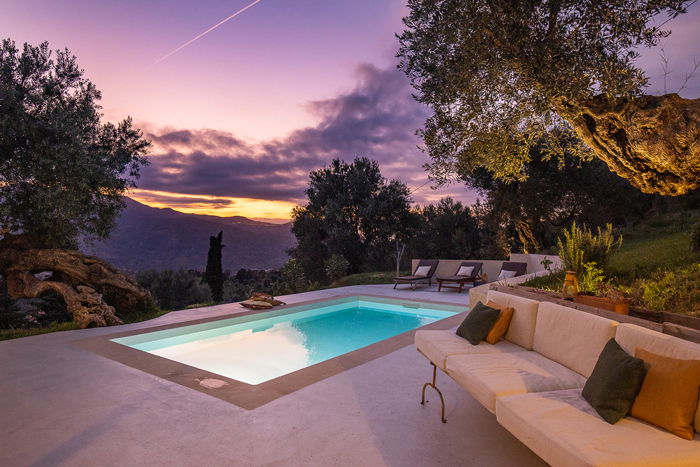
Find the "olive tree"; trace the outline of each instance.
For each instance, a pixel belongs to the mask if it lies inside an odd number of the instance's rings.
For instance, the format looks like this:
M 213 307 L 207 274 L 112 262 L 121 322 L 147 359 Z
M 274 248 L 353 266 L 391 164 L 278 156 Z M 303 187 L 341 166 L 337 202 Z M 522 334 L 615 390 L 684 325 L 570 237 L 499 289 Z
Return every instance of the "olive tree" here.
M 116 124 L 100 122 L 100 93 L 86 77 L 68 50 L 56 51 L 54 59 L 47 43 L 36 46 L 25 44 L 21 52 L 9 38 L 0 43 L 0 272 L 6 279 L 9 294 L 14 298 L 32 298 L 51 291 L 60 294 L 77 323 L 83 327 L 119 323 L 118 315 L 150 303 L 149 294 L 132 280 L 99 258 L 85 256 L 75 250 L 79 237 L 104 238 L 112 231 L 116 217 L 124 206 L 122 197 L 138 177 L 140 167 L 145 164 L 149 143 L 128 119 Z M 51 271 L 50 279 L 40 280 L 34 274 L 39 271 Z
M 685 99 L 675 94 L 652 96 L 643 94 L 648 78 L 634 63 L 640 47 L 651 47 L 668 34 L 657 19 L 680 15 L 692 1 L 640 0 L 408 0 L 410 12 L 403 20 L 407 29 L 399 36 L 401 65 L 418 91 L 417 99 L 431 107 L 433 112 L 420 132 L 432 160 L 429 169 L 439 182 L 484 168 L 503 180 L 521 180 L 530 147 L 540 141 L 543 133 L 555 126 L 571 126 L 585 144 L 553 144 L 545 150 L 554 155 L 566 152 L 602 159 L 612 170 L 645 192 L 672 195 L 682 194 L 700 186 L 700 99 Z

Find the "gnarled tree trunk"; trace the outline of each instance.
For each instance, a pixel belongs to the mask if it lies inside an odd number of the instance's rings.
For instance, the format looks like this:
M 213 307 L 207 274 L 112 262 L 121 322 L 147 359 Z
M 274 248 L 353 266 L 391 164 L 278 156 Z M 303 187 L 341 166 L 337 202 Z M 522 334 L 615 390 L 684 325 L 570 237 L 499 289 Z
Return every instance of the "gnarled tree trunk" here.
M 586 102 L 573 103 L 569 102 L 559 105 L 558 110 L 572 125 L 579 136 L 610 169 L 646 193 L 655 193 L 665 195 L 680 195 L 700 187 L 700 99 L 685 99 L 675 93 L 661 96 L 646 95 L 631 99 L 614 99 L 598 96 Z
M 28 247 L 21 237 L 10 237 L 0 240 L 0 273 L 5 277 L 9 296 L 15 299 L 37 297 L 48 291 L 52 291 L 62 296 L 75 323 L 82 328 L 122 324 L 117 314 L 125 314 L 152 306 L 152 299 L 150 293 L 110 264 L 96 257 L 85 255 L 78 251 L 57 249 L 37 249 Z M 45 280 L 37 279 L 34 274 L 44 271 L 52 271 L 51 277 Z

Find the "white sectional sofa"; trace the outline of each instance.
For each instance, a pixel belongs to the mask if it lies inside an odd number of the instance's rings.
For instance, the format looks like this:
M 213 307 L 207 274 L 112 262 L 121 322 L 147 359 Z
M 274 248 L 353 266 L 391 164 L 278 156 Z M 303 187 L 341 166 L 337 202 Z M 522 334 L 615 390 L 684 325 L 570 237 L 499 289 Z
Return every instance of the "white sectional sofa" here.
M 590 375 L 605 344 L 613 337 L 632 356 L 638 347 L 671 358 L 700 360 L 700 345 L 631 324 L 625 324 L 553 303 L 536 301 L 496 291 L 489 291 L 486 299 L 515 309 L 505 340 L 493 345 L 483 342 L 475 347 L 452 331 L 417 331 L 415 337 L 416 348 L 436 366 L 452 378 L 486 408 L 497 415 L 497 421 L 550 465 L 561 466 L 700 466 L 700 434 L 690 441 L 628 416 L 612 426 L 603 420 L 582 396 L 582 388 Z M 695 426 L 700 429 L 700 409 L 695 416 Z

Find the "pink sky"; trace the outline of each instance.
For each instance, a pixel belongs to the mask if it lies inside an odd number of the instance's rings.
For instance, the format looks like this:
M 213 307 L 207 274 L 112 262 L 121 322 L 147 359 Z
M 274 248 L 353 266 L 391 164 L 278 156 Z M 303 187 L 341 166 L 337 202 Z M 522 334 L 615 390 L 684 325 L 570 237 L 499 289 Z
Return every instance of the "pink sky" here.
M 155 125 L 189 129 L 208 128 L 229 131 L 240 137 L 261 140 L 283 137 L 293 130 L 316 123 L 318 119 L 305 108 L 308 102 L 333 97 L 355 86 L 354 69 L 363 62 L 386 67 L 393 63 L 396 46 L 392 33 L 400 31 L 403 2 L 394 0 L 358 0 L 348 1 L 310 0 L 295 2 L 284 0 L 264 0 L 236 18 L 154 67 L 154 61 L 251 1 L 241 0 L 200 2 L 161 0 L 150 1 L 34 0 L 5 0 L 0 18 L 0 30 L 14 41 L 36 43 L 47 40 L 53 48 L 68 47 L 77 57 L 87 76 L 102 90 L 105 116 L 116 121 L 130 114 L 134 119 Z
M 308 170 L 321 167 L 333 157 L 367 156 L 379 160 L 385 176 L 399 178 L 413 188 L 422 187 L 413 194 L 415 202 L 428 203 L 448 194 L 470 204 L 476 196 L 457 184 L 433 192 L 421 167 L 428 159 L 415 148 L 414 132 L 425 118 L 411 100 L 409 86 L 393 74 L 397 44 L 394 34 L 401 31 L 406 2 L 399 0 L 308 0 L 293 2 L 286 0 L 264 0 L 155 66 L 156 60 L 252 1 L 116 0 L 4 0 L 0 30 L 18 43 L 49 41 L 52 48 L 70 48 L 89 77 L 102 92 L 105 118 L 114 122 L 130 115 L 155 141 L 153 170 L 144 172 L 136 198 L 151 205 L 169 206 L 182 211 L 285 219 L 292 205 L 302 202 Z M 666 87 L 669 93 L 677 90 L 700 53 L 700 4 L 694 4 L 689 13 L 667 24 L 675 32 L 662 43 L 671 62 Z M 215 170 L 235 171 L 242 166 L 258 184 L 271 184 L 254 166 L 257 160 L 266 161 L 272 172 L 286 184 L 266 192 L 247 185 L 242 177 L 219 177 Z M 639 62 L 651 77 L 651 93 L 664 92 L 659 50 L 645 51 Z M 686 97 L 700 97 L 700 79 L 696 76 L 681 93 Z M 180 131 L 189 131 L 186 147 L 173 148 L 172 135 Z M 211 186 L 184 175 L 195 168 L 212 179 Z M 198 138 L 210 138 L 214 133 L 218 142 L 203 150 Z M 207 169 L 185 164 L 183 159 L 203 161 Z M 377 120 L 374 126 L 361 124 L 364 117 Z M 239 146 L 225 146 L 233 141 L 241 142 Z M 175 159 L 181 162 L 178 169 L 172 165 Z

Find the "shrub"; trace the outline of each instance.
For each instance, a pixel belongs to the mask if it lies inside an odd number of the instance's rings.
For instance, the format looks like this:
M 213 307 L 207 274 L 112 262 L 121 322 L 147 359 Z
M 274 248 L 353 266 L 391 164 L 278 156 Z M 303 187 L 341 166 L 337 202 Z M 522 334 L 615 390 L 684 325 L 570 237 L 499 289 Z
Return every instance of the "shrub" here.
M 19 327 L 23 327 L 23 316 L 19 311 L 14 300 L 10 298 L 7 291 L 5 282 L 0 275 L 0 329 L 13 329 Z
M 700 220 L 692 226 L 691 231 L 691 251 L 696 252 L 700 252 Z
M 137 274 L 136 279 L 139 284 L 150 291 L 153 297 L 161 308 L 169 310 L 185 309 L 188 305 L 206 303 L 211 301 L 211 294 L 207 285 L 201 283 L 201 277 L 197 272 L 181 269 L 179 270 L 160 270 L 162 271 L 151 270 L 143 271 Z
M 254 284 L 248 283 L 243 283 L 238 281 L 234 278 L 230 278 L 223 283 L 223 299 L 224 303 L 239 302 L 247 299 L 256 291 L 271 293 L 272 289 L 267 289 L 262 287 L 258 287 Z
M 551 270 L 551 266 L 553 263 L 553 261 L 549 259 L 545 256 L 540 262 L 540 263 L 544 268 L 547 271 L 551 274 L 553 271 Z
M 596 262 L 583 263 L 584 270 L 579 279 L 579 290 L 582 292 L 590 292 L 595 293 L 599 292 L 604 284 L 604 279 L 603 270 L 597 267 Z
M 621 236 L 616 239 L 613 233 L 611 224 L 607 224 L 604 230 L 598 227 L 595 233 L 584 225 L 583 228 L 579 228 L 575 221 L 573 222 L 569 230 L 564 230 L 563 235 L 563 240 L 561 237 L 557 239 L 557 250 L 560 257 L 566 270 L 574 271 L 578 274 L 583 272 L 585 263 L 595 262 L 600 269 L 604 270 L 607 268 L 610 253 L 621 246 L 622 240 Z
M 556 271 L 550 274 L 534 277 L 519 285 L 558 292 L 561 292 L 565 276 L 565 271 Z
M 349 267 L 349 263 L 343 256 L 338 254 L 335 254 L 326 260 L 324 269 L 327 276 L 332 283 L 338 280 L 347 275 Z
M 700 262 L 689 267 L 657 272 L 650 278 L 638 281 L 635 286 L 641 296 L 643 306 L 652 310 L 663 311 L 700 316 Z
M 282 278 L 281 283 L 277 284 L 274 291 L 276 295 L 281 295 L 289 293 L 298 293 L 310 290 L 314 285 L 308 280 L 300 263 L 297 259 L 290 259 L 285 265 L 282 270 Z

